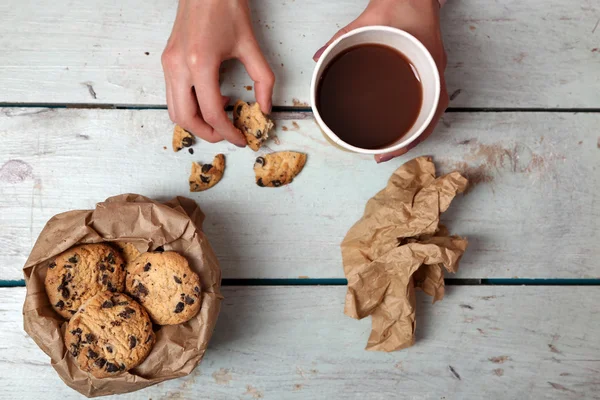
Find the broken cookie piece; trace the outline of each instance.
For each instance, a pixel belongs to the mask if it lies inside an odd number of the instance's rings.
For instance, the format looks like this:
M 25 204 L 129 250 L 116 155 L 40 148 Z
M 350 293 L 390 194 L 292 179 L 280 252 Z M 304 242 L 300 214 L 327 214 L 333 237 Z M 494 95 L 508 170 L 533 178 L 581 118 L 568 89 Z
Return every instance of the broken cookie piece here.
M 193 163 L 191 174 L 189 179 L 190 191 L 195 192 L 203 191 L 209 189 L 217 184 L 222 178 L 225 167 L 225 158 L 223 154 L 217 154 L 211 164 L 205 164 Z
M 174 129 L 172 143 L 174 153 L 180 150 L 185 147 L 189 147 L 193 145 L 195 141 L 194 136 L 189 132 L 184 129 L 177 124 Z
M 289 184 L 302 170 L 305 164 L 307 156 L 302 153 L 287 151 L 271 153 L 257 158 L 254 165 L 254 169 L 257 185 L 263 187 L 277 187 Z
M 275 124 L 263 114 L 258 103 L 255 103 L 251 105 L 239 99 L 234 105 L 233 114 L 233 118 L 235 127 L 241 130 L 245 137 L 249 147 L 256 152 L 268 138 L 269 133 L 273 128 Z

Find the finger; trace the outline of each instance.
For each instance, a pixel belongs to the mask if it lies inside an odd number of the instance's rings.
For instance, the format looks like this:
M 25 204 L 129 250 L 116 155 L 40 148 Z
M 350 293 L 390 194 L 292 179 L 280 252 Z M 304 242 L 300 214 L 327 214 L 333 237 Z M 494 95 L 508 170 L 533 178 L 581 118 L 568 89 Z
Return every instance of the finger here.
M 348 25 L 342 28 L 322 47 L 313 55 L 313 59 L 316 63 L 318 60 L 329 45 L 341 36 L 359 27 L 357 22 L 356 20 L 354 21 Z
M 246 147 L 246 140 L 240 131 L 236 129 L 228 118 L 223 107 L 223 101 L 218 82 L 219 70 L 219 66 L 216 62 L 214 65 L 196 69 L 194 77 L 194 85 L 196 89 L 196 95 L 202 117 L 207 124 L 220 136 L 232 143 L 240 147 Z
M 244 65 L 249 75 L 254 82 L 255 94 L 256 99 L 260 106 L 263 113 L 269 114 L 272 106 L 272 96 L 275 80 L 275 76 L 259 47 L 258 43 L 253 40 L 247 43 L 241 50 L 239 59 Z
M 168 75 L 166 71 L 164 71 L 166 90 L 166 94 L 167 108 L 169 116 L 171 120 L 171 121 L 175 122 L 175 118 L 173 110 L 174 104 L 171 82 Z
M 183 83 L 178 83 L 172 86 L 173 108 L 174 121 L 188 131 L 201 138 L 209 142 L 215 143 L 224 139 L 216 133 L 199 115 L 199 110 L 196 97 L 192 88 Z

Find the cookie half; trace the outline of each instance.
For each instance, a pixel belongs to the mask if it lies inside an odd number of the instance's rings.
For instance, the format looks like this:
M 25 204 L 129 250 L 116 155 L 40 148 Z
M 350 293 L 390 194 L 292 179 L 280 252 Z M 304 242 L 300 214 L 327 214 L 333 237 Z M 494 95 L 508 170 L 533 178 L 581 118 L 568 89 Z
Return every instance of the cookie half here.
M 197 274 L 190 269 L 187 259 L 175 252 L 168 251 L 160 253 L 144 253 L 127 267 L 126 291 L 143 305 L 154 322 L 160 325 L 169 325 L 183 323 L 194 317 L 198 312 L 201 306 L 201 289 L 200 280 Z
M 97 378 L 103 378 L 118 375 L 140 364 L 150 352 L 155 340 L 151 321 L 146 311 L 139 304 L 129 297 L 121 293 L 114 293 L 108 291 L 99 293 L 87 301 L 78 311 L 69 322 L 65 336 L 65 342 L 68 350 L 75 359 L 82 370 L 90 373 Z
M 125 262 L 119 253 L 111 247 L 103 244 L 87 244 L 74 247 L 58 255 L 49 265 L 45 281 L 47 295 L 54 309 L 62 316 L 69 319 L 85 301 L 102 291 L 120 292 L 124 290 L 125 282 Z
M 272 121 L 263 114 L 258 103 L 254 103 L 251 105 L 239 99 L 234 105 L 233 114 L 234 125 L 243 133 L 249 146 L 252 150 L 257 151 L 268 138 L 269 132 L 273 129 L 274 125 Z
M 306 154 L 288 151 L 271 153 L 257 158 L 254 165 L 255 176 L 257 185 L 263 187 L 277 187 L 289 184 L 300 173 L 304 166 L 306 161 Z
M 217 184 L 223 177 L 225 166 L 225 157 L 222 153 L 215 156 L 212 164 L 206 164 L 192 163 L 192 170 L 189 178 L 190 192 L 197 192 L 209 189 Z
M 176 125 L 173 132 L 172 145 L 174 153 L 180 150 L 185 147 L 191 147 L 195 142 L 194 135 L 184 129 L 178 125 Z

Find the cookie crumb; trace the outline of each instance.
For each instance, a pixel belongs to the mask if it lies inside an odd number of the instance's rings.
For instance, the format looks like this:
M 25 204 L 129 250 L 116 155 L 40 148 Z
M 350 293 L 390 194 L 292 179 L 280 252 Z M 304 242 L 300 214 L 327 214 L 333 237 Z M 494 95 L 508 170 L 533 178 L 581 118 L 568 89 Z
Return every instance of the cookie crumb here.
M 223 176 L 225 167 L 225 156 L 221 154 L 216 155 L 211 164 L 206 164 L 192 163 L 192 168 L 189 180 L 190 192 L 198 192 L 207 190 L 219 183 Z
M 194 136 L 189 132 L 184 129 L 178 125 L 176 125 L 173 132 L 173 136 L 172 143 L 173 151 L 176 152 L 180 151 L 183 147 L 191 147 L 195 142 Z
M 256 184 L 261 187 L 278 187 L 286 185 L 292 182 L 295 177 L 301 172 L 306 162 L 307 156 L 303 153 L 287 151 L 267 154 L 258 158 L 255 161 L 254 168 Z

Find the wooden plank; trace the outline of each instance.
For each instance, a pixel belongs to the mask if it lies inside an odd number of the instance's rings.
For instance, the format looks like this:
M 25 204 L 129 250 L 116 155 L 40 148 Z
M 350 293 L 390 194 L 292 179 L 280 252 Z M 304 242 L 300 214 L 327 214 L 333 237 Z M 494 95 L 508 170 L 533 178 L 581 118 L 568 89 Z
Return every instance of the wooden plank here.
M 0 103 L 91 103 L 165 105 L 165 97 L 160 55 L 168 38 L 175 13 L 176 2 L 169 0 L 88 1 L 75 4 L 69 1 L 38 0 L 34 2 L 19 0 L 3 0 L 0 8 Z M 594 0 L 577 1 L 547 0 L 524 1 L 516 0 L 497 1 L 453 0 L 444 8 L 442 22 L 449 61 L 447 75 L 449 93 L 454 94 L 451 106 L 468 107 L 600 107 L 600 78 L 597 73 L 600 57 L 599 38 L 600 5 Z M 252 5 L 255 30 L 264 52 L 277 77 L 274 104 L 292 106 L 308 102 L 310 77 L 314 66 L 311 57 L 335 32 L 360 14 L 367 1 L 338 0 L 334 2 L 315 0 L 253 0 Z M 222 88 L 225 95 L 249 99 L 252 95 L 245 87 L 252 84 L 240 64 L 227 63 Z
M 370 330 L 369 318 L 357 322 L 342 314 L 345 287 L 252 287 L 224 288 L 225 301 L 213 338 L 203 362 L 190 376 L 168 382 L 118 398 L 133 399 L 185 399 L 189 398 L 212 399 L 364 399 L 408 398 L 431 399 L 600 399 L 600 319 L 597 305 L 600 300 L 600 291 L 595 287 L 505 287 L 463 286 L 452 288 L 444 300 L 432 306 L 430 298 L 419 292 L 417 307 L 417 341 L 414 347 L 395 353 L 368 352 L 363 350 Z M 3 390 L 0 398 L 45 399 L 51 387 L 51 398 L 79 398 L 76 393 L 64 385 L 49 364 L 49 359 L 22 330 L 21 311 L 24 288 L 0 289 L 1 310 L 0 327 L 0 380 Z
M 468 236 L 470 243 L 457 278 L 600 278 L 598 235 L 600 202 L 598 130 L 600 114 L 532 113 L 449 113 L 433 136 L 405 157 L 378 166 L 370 157 L 343 152 L 326 144 L 310 113 L 275 114 L 279 144 L 271 142 L 259 153 L 282 150 L 300 150 L 310 155 L 303 173 L 289 186 L 278 189 L 256 187 L 252 167 L 256 153 L 224 143 L 213 145 L 198 143 L 192 156 L 186 151 L 173 153 L 170 146 L 172 126 L 164 110 L 0 109 L 0 247 L 0 279 L 22 279 L 21 268 L 43 225 L 55 214 L 74 209 L 87 209 L 110 196 L 134 191 L 160 200 L 183 194 L 196 200 L 209 216 L 204 227 L 220 259 L 225 278 L 343 278 L 339 244 L 350 226 L 361 217 L 365 202 L 384 186 L 392 172 L 406 160 L 419 155 L 433 155 L 442 173 L 457 169 L 471 178 L 472 186 L 468 194 L 458 197 L 443 218 L 453 233 Z M 218 151 L 227 154 L 227 168 L 224 180 L 216 187 L 204 193 L 189 193 L 188 177 L 192 161 L 210 161 Z

